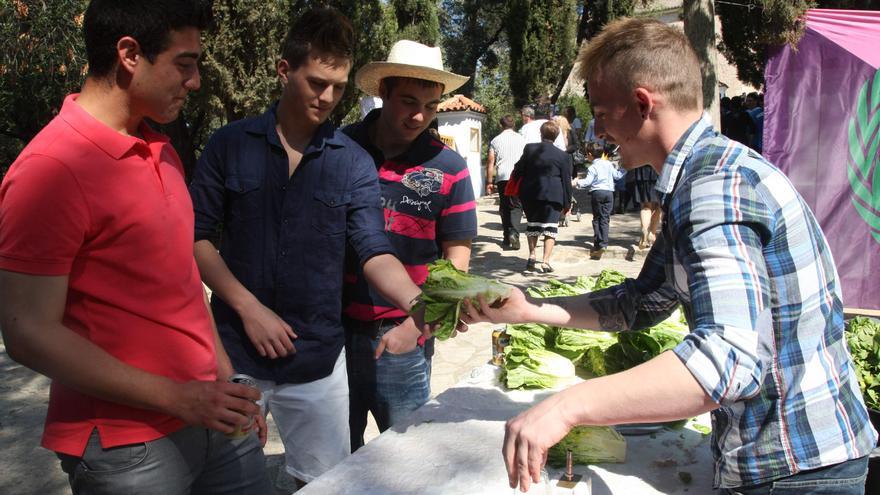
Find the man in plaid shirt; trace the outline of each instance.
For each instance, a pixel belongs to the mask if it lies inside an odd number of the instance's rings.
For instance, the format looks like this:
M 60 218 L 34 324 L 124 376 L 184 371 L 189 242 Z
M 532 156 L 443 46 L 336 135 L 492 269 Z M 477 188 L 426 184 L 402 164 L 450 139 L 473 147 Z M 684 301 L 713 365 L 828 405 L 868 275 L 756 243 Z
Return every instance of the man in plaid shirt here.
M 844 337 L 841 290 L 831 252 L 814 215 L 785 176 L 752 150 L 717 133 L 702 112 L 700 64 L 682 32 L 652 19 L 623 19 L 610 24 L 579 56 L 582 77 L 587 80 L 598 135 L 620 145 L 622 163 L 627 170 L 649 162 L 658 173 L 665 224 L 638 278 L 588 295 L 531 302 L 516 290 L 501 308 L 467 306 L 464 321 L 540 322 L 553 325 L 619 331 L 640 330 L 663 320 L 681 303 L 692 331 L 679 346 L 635 368 L 613 375 L 589 380 L 559 393 L 508 422 L 503 452 L 511 483 L 526 488 L 537 479 L 547 451 L 575 425 L 665 422 L 712 411 L 715 484 L 723 493 L 752 494 L 782 493 L 863 494 L 868 455 L 878 438 L 870 424 Z

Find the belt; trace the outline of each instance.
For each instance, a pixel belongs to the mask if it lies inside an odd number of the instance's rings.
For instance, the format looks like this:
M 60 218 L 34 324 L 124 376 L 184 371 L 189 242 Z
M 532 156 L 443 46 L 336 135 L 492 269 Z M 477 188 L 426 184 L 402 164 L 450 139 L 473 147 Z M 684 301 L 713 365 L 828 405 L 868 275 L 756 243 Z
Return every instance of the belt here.
M 399 325 L 403 320 L 403 318 L 382 318 L 371 321 L 365 321 L 353 319 L 346 317 L 344 319 L 344 325 L 347 330 L 357 333 L 366 335 L 375 338 L 380 337 L 389 330 Z

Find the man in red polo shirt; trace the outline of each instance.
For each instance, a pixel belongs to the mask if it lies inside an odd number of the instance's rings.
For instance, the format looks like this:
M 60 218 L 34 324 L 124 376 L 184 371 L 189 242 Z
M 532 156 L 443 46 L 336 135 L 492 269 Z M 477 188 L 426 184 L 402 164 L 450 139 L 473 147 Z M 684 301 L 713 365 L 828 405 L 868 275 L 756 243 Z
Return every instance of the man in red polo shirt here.
M 179 158 L 165 137 L 150 130 L 143 118 L 165 123 L 176 119 L 188 92 L 199 88 L 200 33 L 211 20 L 211 4 L 197 0 L 157 0 L 125 3 L 108 0 L 92 0 L 83 23 L 90 72 L 80 94 L 68 95 L 58 116 L 33 139 L 11 167 L 0 189 L 0 323 L 10 357 L 53 379 L 42 445 L 58 454 L 74 493 L 270 493 L 259 439 L 254 434 L 234 441 L 224 435 L 258 417 L 257 390 L 225 381 L 234 372 L 212 325 L 192 250 L 193 214 Z

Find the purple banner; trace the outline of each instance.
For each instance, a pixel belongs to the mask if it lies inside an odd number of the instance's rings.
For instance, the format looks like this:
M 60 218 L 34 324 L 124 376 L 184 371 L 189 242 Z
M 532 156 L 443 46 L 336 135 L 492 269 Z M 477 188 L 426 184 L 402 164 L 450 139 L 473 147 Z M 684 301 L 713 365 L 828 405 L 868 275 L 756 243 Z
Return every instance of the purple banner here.
M 880 40 L 880 15 L 875 12 L 813 10 L 808 14 L 805 34 L 795 51 L 788 46 L 776 49 L 771 55 L 765 71 L 766 84 L 764 138 L 764 155 L 785 172 L 814 212 L 830 244 L 841 280 L 844 306 L 852 308 L 880 309 L 880 173 L 877 169 L 880 120 L 880 73 L 877 69 Z M 865 39 L 871 39 L 875 48 L 867 55 Z

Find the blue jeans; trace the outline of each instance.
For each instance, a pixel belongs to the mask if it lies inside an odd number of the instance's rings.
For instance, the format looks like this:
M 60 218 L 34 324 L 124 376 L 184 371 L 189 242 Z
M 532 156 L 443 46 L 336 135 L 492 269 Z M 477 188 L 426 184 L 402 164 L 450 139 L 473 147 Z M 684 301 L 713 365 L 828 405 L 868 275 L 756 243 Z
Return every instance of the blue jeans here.
M 867 473 L 868 457 L 864 457 L 817 469 L 803 472 L 790 476 L 762 484 L 723 490 L 724 495 L 865 495 L 865 481 Z
M 93 430 L 82 457 L 58 453 L 62 468 L 68 476 L 73 495 L 114 494 L 139 495 L 161 494 L 165 495 L 188 494 L 247 494 L 260 495 L 273 492 L 273 487 L 267 475 L 262 448 L 254 433 L 241 440 L 230 441 L 222 433 L 204 428 L 189 426 L 153 441 L 102 449 L 97 430 Z
M 349 418 L 352 453 L 364 444 L 363 434 L 366 428 L 368 412 L 372 413 L 380 431 L 384 431 L 426 403 L 430 397 L 430 360 L 425 357 L 424 349 L 421 345 L 409 352 L 402 354 L 393 354 L 385 350 L 378 360 L 374 359 L 374 354 L 381 336 L 373 337 L 355 332 L 346 332 L 346 361 L 348 368 L 348 374 L 350 398 L 349 405 Z

